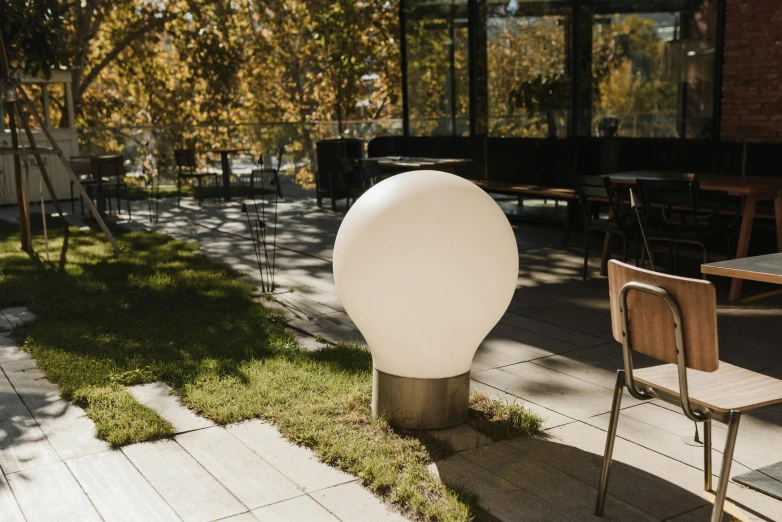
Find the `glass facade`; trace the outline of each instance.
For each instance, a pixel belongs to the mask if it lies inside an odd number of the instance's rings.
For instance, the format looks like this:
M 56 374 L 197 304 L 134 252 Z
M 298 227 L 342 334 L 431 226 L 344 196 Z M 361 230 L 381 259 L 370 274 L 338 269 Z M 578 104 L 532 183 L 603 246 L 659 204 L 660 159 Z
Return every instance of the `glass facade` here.
M 405 3 L 405 30 L 407 42 L 407 78 L 409 121 L 409 134 L 418 136 L 469 135 L 469 85 L 467 0 L 436 1 L 428 0 L 411 0 Z
M 494 136 L 539 137 L 567 137 L 569 113 L 571 107 L 571 86 L 569 64 L 570 26 L 572 18 L 571 7 L 568 2 L 554 1 L 510 1 L 490 0 L 488 6 L 486 35 L 487 51 L 488 107 L 488 134 Z
M 411 135 L 455 135 L 482 134 L 511 137 L 562 138 L 573 136 L 598 136 L 684 138 L 710 138 L 713 127 L 717 69 L 715 65 L 719 0 L 402 0 L 405 22 L 408 122 Z

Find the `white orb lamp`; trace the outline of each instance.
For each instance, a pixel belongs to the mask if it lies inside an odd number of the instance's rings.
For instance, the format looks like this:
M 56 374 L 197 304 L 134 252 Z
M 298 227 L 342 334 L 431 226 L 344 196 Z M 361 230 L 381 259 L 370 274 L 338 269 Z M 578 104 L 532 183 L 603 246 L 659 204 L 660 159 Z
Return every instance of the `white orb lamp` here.
M 439 429 L 457 425 L 466 421 L 469 398 L 469 377 L 473 356 L 481 342 L 506 311 L 516 287 L 518 271 L 518 252 L 514 233 L 505 215 L 493 199 L 474 184 L 457 176 L 437 171 L 413 171 L 394 176 L 370 188 L 349 210 L 338 231 L 333 256 L 333 269 L 338 294 L 346 311 L 367 340 L 374 360 L 372 414 L 386 416 L 394 426 L 413 429 Z

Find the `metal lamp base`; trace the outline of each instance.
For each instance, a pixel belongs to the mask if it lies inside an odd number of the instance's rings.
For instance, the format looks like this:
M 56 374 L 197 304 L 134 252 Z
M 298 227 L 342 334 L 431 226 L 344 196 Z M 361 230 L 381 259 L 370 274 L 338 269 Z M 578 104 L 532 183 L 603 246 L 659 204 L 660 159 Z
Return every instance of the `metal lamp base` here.
M 467 419 L 469 403 L 470 372 L 449 378 L 427 379 L 402 377 L 390 374 L 374 369 L 373 380 L 372 413 L 374 417 L 381 416 L 386 417 L 392 426 L 405 429 L 444 429 L 464 423 Z

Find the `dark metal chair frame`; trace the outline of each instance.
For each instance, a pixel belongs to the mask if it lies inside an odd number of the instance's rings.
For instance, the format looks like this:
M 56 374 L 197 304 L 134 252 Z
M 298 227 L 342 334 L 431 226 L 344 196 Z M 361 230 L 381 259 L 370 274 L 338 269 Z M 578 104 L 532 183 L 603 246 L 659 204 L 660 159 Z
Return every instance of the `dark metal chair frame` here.
M 200 207 L 203 203 L 202 184 L 203 177 L 211 177 L 214 179 L 217 192 L 218 203 L 221 203 L 219 173 L 209 171 L 203 172 L 195 172 L 196 167 L 195 154 L 192 149 L 178 149 L 174 151 L 175 163 L 177 167 L 177 206 L 180 206 L 181 194 L 181 182 L 183 178 L 194 178 L 198 180 L 197 195 Z
M 697 181 L 659 180 L 649 180 L 639 179 L 637 183 L 644 214 L 643 224 L 648 243 L 668 243 L 674 270 L 677 263 L 679 245 L 691 245 L 699 248 L 702 252 L 703 264 L 707 263 L 709 251 L 706 243 L 710 234 L 715 235 L 716 228 L 708 224 L 720 214 L 722 201 L 715 198 L 715 205 L 709 213 L 701 213 L 699 207 L 702 201 L 703 194 Z M 736 206 L 733 222 L 723 228 L 727 233 L 738 224 L 738 206 Z M 672 214 L 677 211 L 683 216 L 690 219 L 691 223 L 673 221 Z M 655 224 L 655 205 L 660 207 L 661 217 L 657 219 L 657 229 L 649 223 Z M 690 238 L 682 236 L 681 232 L 688 229 L 694 235 Z M 731 235 L 727 234 L 727 251 L 731 252 Z M 662 229 L 661 225 L 669 227 L 667 231 Z M 679 210 L 673 207 L 680 206 Z
M 91 168 L 93 177 L 100 193 L 106 185 L 107 189 L 115 188 L 118 213 L 121 206 L 120 201 L 120 190 L 125 188 L 126 202 L 129 220 L 131 215 L 130 201 L 128 187 L 124 180 L 125 173 L 124 158 L 120 155 L 107 155 L 105 156 L 98 156 L 91 158 Z M 109 214 L 112 211 L 110 194 L 107 198 Z M 116 178 L 115 183 L 110 184 L 110 178 Z
M 584 251 L 583 280 L 587 280 L 588 270 L 590 236 L 592 231 L 597 231 L 619 235 L 623 243 L 623 260 L 627 262 L 628 250 L 628 235 L 634 235 L 637 225 L 630 209 L 622 207 L 619 200 L 618 187 L 611 183 L 609 178 L 601 176 L 578 176 L 575 184 L 583 214 L 584 226 Z M 599 218 L 597 205 L 608 205 L 610 211 L 608 220 Z M 636 261 L 638 258 L 638 252 L 636 252 Z

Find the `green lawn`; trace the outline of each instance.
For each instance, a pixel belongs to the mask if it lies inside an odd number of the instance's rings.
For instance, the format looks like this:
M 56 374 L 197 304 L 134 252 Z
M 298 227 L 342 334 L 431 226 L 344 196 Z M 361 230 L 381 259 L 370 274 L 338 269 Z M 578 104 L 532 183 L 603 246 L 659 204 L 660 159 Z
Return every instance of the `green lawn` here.
M 264 306 L 254 288 L 243 283 L 235 272 L 211 262 L 198 253 L 198 246 L 153 233 L 114 231 L 123 252 L 115 256 L 98 232 L 72 229 L 66 236 L 51 225 L 51 263 L 18 250 L 17 228 L 0 221 L 0 307 L 26 306 L 39 317 L 37 321 L 13 331 L 15 336 L 67 398 L 83 406 L 95 422 L 99 436 L 115 446 L 172 435 L 172 426 L 150 409 L 138 403 L 124 386 L 161 380 L 171 385 L 190 408 L 220 424 L 258 417 L 274 422 L 287 438 L 314 449 L 322 460 L 360 477 L 364 485 L 413 516 L 424 520 L 470 521 L 474 499 L 446 487 L 426 470 L 433 457 L 447 456 L 453 449 L 428 434 L 393 431 L 384 420 L 371 418 L 371 357 L 368 351 L 355 345 L 326 346 L 312 353 L 299 348 L 279 313 Z M 496 439 L 536 432 L 542 420 L 519 407 L 473 395 L 470 425 Z M 36 230 L 35 250 L 43 252 L 41 234 Z

